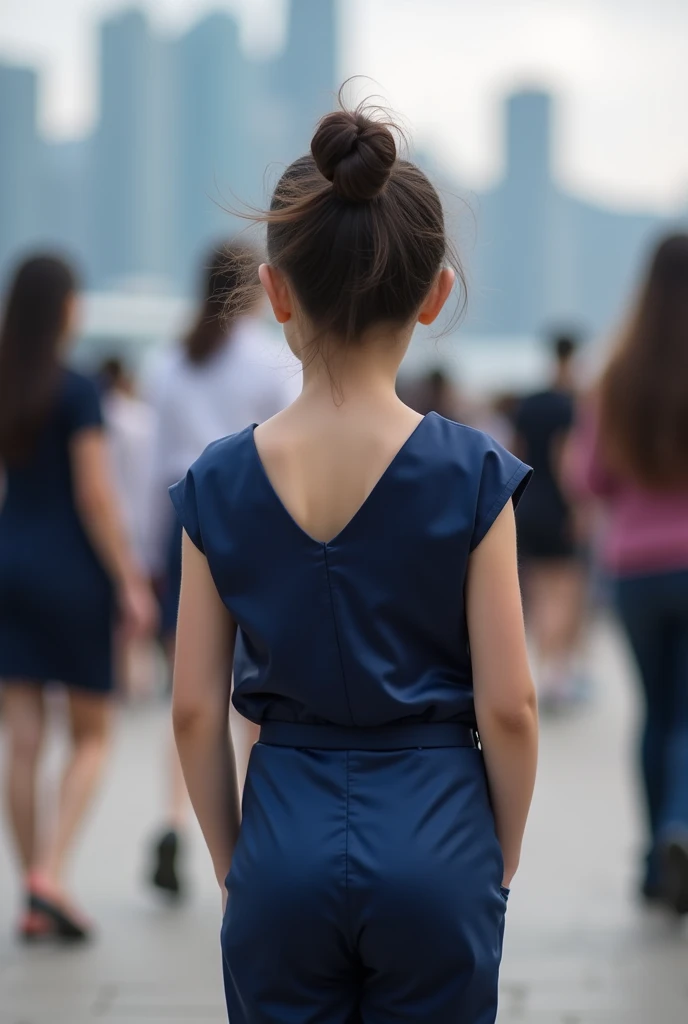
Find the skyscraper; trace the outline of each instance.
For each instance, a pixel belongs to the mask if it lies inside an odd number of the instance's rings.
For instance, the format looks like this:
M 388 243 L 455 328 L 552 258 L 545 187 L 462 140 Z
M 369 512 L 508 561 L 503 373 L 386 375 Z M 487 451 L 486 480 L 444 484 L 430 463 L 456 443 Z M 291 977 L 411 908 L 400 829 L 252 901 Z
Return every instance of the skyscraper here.
M 541 328 L 550 315 L 553 265 L 550 259 L 550 241 L 552 237 L 555 195 L 551 165 L 551 133 L 552 99 L 548 93 L 535 90 L 525 90 L 513 94 L 507 99 L 505 132 L 506 150 L 505 172 L 501 185 L 484 201 L 485 216 L 481 232 L 481 242 L 484 252 L 484 323 L 489 332 L 527 335 Z
M 278 61 L 276 78 L 277 94 L 284 102 L 289 125 L 287 158 L 292 159 L 307 150 L 315 124 L 320 117 L 335 106 L 338 86 L 338 51 L 337 0 L 291 0 L 286 49 Z
M 100 118 L 93 145 L 92 220 L 96 277 L 100 284 L 111 285 L 132 277 L 159 278 L 169 270 L 170 251 L 169 240 L 171 153 L 168 44 L 152 32 L 144 14 L 136 9 L 113 16 L 102 24 L 101 31 L 100 93 Z
M 36 208 L 39 198 L 41 149 L 36 124 L 37 102 L 37 76 L 34 70 L 0 64 L 0 273 L 4 279 L 10 263 L 23 250 L 36 241 L 40 226 Z
M 213 242 L 231 233 L 233 221 L 224 208 L 248 199 L 250 187 L 257 171 L 248 129 L 254 96 L 250 85 L 248 64 L 240 48 L 238 26 L 230 14 L 217 12 L 198 22 L 176 43 L 175 62 L 175 207 L 179 211 L 176 262 L 176 276 L 187 284 L 191 265 L 197 263 L 201 250 Z
M 552 116 L 552 96 L 547 92 L 529 89 L 512 93 L 506 101 L 506 177 L 519 191 L 534 190 L 550 183 L 552 171 L 552 134 L 551 130 Z

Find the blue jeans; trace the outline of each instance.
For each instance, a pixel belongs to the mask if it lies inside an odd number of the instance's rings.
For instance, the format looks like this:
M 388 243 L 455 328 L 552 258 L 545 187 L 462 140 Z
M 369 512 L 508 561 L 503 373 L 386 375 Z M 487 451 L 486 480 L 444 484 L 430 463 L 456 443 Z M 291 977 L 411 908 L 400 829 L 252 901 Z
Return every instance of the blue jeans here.
M 656 881 L 657 864 L 656 851 L 664 836 L 675 830 L 688 832 L 688 570 L 618 579 L 616 584 L 617 606 L 637 662 L 645 701 L 645 712 L 641 745 L 641 762 L 651 839 L 647 882 L 651 885 Z

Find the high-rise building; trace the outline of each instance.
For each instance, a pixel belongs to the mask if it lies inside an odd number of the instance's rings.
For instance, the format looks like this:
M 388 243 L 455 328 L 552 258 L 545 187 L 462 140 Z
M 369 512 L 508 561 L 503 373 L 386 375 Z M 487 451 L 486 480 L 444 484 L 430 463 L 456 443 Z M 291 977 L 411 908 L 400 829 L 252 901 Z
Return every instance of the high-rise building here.
M 237 23 L 230 14 L 217 12 L 198 22 L 177 43 L 175 49 L 175 206 L 178 210 L 178 232 L 176 244 L 176 277 L 186 284 L 203 248 L 231 233 L 234 222 L 226 209 L 254 197 L 255 193 L 251 188 L 257 173 L 249 131 L 253 98 L 248 63 L 241 50 Z
M 132 278 L 157 279 L 169 272 L 170 246 L 171 117 L 169 69 L 169 48 L 166 41 L 155 35 L 142 11 L 132 10 L 117 14 L 102 24 L 101 31 L 100 75 L 100 118 L 93 142 L 92 223 L 96 279 L 104 286 Z
M 37 75 L 34 70 L 0 64 L 0 273 L 4 279 L 12 261 L 24 250 L 37 241 L 40 228 L 37 205 L 39 197 L 41 148 L 37 130 Z
M 284 103 L 288 126 L 286 159 L 291 159 L 307 151 L 315 124 L 323 114 L 334 108 L 338 86 L 338 49 L 337 0 L 291 0 L 286 49 L 277 62 L 276 73 L 277 98 Z
M 481 197 L 478 212 L 478 241 L 473 254 L 473 288 L 469 329 L 488 334 L 521 335 L 530 337 L 558 325 L 577 325 L 587 331 L 608 331 L 618 321 L 638 272 L 640 257 L 662 226 L 661 218 L 649 211 L 617 211 L 606 209 L 564 191 L 556 181 L 552 166 L 552 97 L 547 93 L 529 90 L 512 94 L 505 103 L 505 169 L 499 185 Z
M 499 330 L 519 334 L 532 333 L 534 323 L 540 325 L 549 317 L 548 300 L 553 267 L 549 260 L 549 241 L 552 228 L 553 204 L 553 189 L 551 159 L 551 135 L 552 101 L 550 94 L 533 89 L 512 94 L 506 102 L 506 167 L 497 207 L 499 243 L 494 252 L 494 312 Z
M 516 92 L 508 97 L 505 105 L 506 117 L 505 133 L 506 139 L 506 180 L 518 190 L 524 192 L 528 190 L 534 191 L 550 184 L 552 175 L 552 96 L 547 92 L 533 89 Z

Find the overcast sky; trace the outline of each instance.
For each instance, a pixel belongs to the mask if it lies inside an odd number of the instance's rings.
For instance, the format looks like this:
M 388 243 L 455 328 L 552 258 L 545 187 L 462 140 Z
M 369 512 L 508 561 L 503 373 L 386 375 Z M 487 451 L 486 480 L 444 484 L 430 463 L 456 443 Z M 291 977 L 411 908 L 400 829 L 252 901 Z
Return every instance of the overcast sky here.
M 468 183 L 479 188 L 499 173 L 499 99 L 509 87 L 525 82 L 549 85 L 558 96 L 557 165 L 560 178 L 577 190 L 608 203 L 672 207 L 688 205 L 688 0 L 342 0 L 342 75 L 363 74 L 375 79 L 392 105 L 401 112 L 418 140 Z M 85 131 L 95 115 L 94 66 L 96 23 L 102 13 L 133 4 L 119 0 L 0 0 L 0 57 L 40 64 L 45 71 L 41 116 L 49 133 L 63 138 Z M 287 0 L 142 0 L 163 28 L 175 32 L 207 9 L 223 7 L 239 13 L 248 49 L 265 53 L 280 46 Z

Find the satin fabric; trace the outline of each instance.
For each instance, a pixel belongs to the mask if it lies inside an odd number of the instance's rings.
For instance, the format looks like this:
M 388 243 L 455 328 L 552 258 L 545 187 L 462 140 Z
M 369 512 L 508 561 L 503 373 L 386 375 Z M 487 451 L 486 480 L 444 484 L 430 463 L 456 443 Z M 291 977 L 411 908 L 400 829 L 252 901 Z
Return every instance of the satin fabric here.
M 239 713 L 255 722 L 273 720 L 375 726 L 395 721 L 458 721 L 475 726 L 471 667 L 464 604 L 464 585 L 468 559 L 510 497 L 518 501 L 529 476 L 528 468 L 485 434 L 430 413 L 420 423 L 350 523 L 327 545 L 311 539 L 290 517 L 265 475 L 250 428 L 210 446 L 171 493 L 186 533 L 206 555 L 218 590 L 239 627 L 234 673 L 234 703 Z
M 229 897 L 222 935 L 228 1013 L 232 1024 L 381 1024 L 398 1020 L 435 1024 L 494 1024 L 506 898 L 500 887 L 503 869 L 480 750 L 457 743 L 476 726 L 464 594 L 468 559 L 509 499 L 518 501 L 531 471 L 487 436 L 432 414 L 424 418 L 349 524 L 327 544 L 315 541 L 294 521 L 272 487 L 260 461 L 252 428 L 212 445 L 171 493 L 186 533 L 206 556 L 217 588 L 239 627 L 233 700 L 240 713 L 283 737 L 287 722 L 294 727 L 294 746 L 261 742 L 253 749 L 244 796 L 242 829 L 227 884 Z M 368 736 L 345 750 L 303 746 L 315 726 L 340 738 L 344 728 Z M 397 727 L 399 749 L 370 749 L 375 730 Z M 447 738 L 445 747 L 426 739 L 433 722 Z
M 477 749 L 443 748 L 376 752 L 299 749 L 259 744 L 253 750 L 244 802 L 244 820 L 227 885 L 230 899 L 221 934 L 228 1013 L 231 1024 L 335 1024 L 358 1020 L 370 1024 L 413 1020 L 425 1024 L 494 1024 L 506 902 L 501 886 L 503 865 L 490 807 L 481 753 Z

